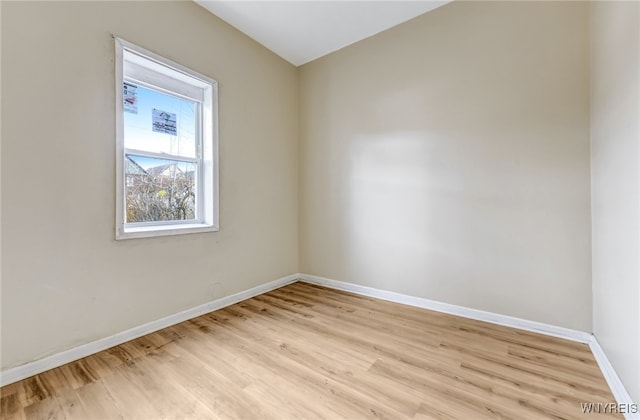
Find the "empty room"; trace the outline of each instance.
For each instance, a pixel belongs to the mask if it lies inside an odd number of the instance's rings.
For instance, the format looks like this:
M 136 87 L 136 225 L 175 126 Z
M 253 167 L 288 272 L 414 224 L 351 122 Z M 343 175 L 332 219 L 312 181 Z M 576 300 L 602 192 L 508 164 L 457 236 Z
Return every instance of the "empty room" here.
M 10 1 L 1 2 L 1 148 L 0 419 L 539 419 L 640 418 L 640 1 Z

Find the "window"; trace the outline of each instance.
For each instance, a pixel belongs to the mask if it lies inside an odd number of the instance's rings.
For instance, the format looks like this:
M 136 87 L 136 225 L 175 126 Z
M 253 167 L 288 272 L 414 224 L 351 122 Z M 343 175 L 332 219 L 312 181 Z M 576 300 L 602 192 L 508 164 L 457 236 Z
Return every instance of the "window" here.
M 217 83 L 209 78 L 116 37 L 116 116 L 117 130 L 116 239 L 121 239 L 211 231 L 218 231 Z

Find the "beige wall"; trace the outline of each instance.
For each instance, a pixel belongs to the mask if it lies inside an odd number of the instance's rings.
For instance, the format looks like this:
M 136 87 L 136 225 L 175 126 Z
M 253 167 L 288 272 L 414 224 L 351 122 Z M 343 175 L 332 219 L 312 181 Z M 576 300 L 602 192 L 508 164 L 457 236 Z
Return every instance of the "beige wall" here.
M 593 313 L 594 333 L 634 401 L 640 402 L 640 167 L 640 2 L 594 2 L 592 8 L 592 46 L 591 113 L 593 245 Z
M 2 13 L 1 213 L 2 369 L 40 358 L 298 271 L 596 333 L 633 397 L 640 401 L 640 313 L 638 307 L 639 166 L 637 114 L 638 67 L 638 49 L 637 4 L 593 6 L 592 34 L 593 102 L 589 123 L 589 7 L 587 3 L 457 2 L 297 69 L 190 2 L 0 2 Z M 221 232 L 114 242 L 114 87 L 112 33 L 217 79 L 220 84 Z M 589 143 L 589 129 L 593 129 L 593 329 L 592 324 Z
M 2 368 L 11 367 L 103 337 L 254 286 L 297 272 L 297 69 L 191 2 L 2 2 Z M 114 53 L 112 33 L 218 80 L 220 86 L 221 232 L 123 241 L 114 241 L 115 206 Z
M 589 137 L 589 10 L 587 2 L 455 2 L 300 68 L 300 272 L 591 332 L 591 271 Z

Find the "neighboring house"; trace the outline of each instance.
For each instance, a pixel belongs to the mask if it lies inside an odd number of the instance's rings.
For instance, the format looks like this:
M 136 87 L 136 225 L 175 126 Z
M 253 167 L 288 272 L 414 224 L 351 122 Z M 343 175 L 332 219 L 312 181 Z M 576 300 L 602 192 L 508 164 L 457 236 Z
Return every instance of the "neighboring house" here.
M 137 183 L 141 182 L 141 178 L 145 176 L 147 173 L 142 167 L 128 156 L 126 156 L 125 163 L 127 167 L 125 172 L 126 176 L 125 182 L 127 187 L 132 187 Z
M 134 222 L 169 220 L 178 220 L 191 219 L 195 217 L 194 171 L 185 172 L 175 163 L 161 165 L 145 169 L 127 155 L 126 162 L 127 167 L 125 180 L 127 191 L 127 222 Z

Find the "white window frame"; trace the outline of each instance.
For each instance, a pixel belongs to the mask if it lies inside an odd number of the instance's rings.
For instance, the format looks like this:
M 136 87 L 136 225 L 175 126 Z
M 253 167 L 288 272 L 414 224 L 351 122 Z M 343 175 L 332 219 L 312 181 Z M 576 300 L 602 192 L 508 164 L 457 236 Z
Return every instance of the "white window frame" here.
M 219 230 L 218 144 L 218 86 L 216 81 L 210 78 L 115 36 L 116 122 L 116 231 L 115 235 L 117 240 L 215 231 Z M 195 159 L 162 154 L 154 154 L 149 151 L 138 151 L 125 148 L 124 124 L 123 85 L 125 81 L 125 66 L 127 73 L 126 80 L 147 87 L 191 100 L 197 103 L 196 120 L 197 144 L 199 144 Z M 185 220 L 131 223 L 126 223 L 126 188 L 125 184 L 126 154 L 133 154 L 174 160 L 196 162 L 197 166 L 196 185 L 196 220 Z

